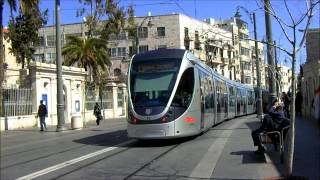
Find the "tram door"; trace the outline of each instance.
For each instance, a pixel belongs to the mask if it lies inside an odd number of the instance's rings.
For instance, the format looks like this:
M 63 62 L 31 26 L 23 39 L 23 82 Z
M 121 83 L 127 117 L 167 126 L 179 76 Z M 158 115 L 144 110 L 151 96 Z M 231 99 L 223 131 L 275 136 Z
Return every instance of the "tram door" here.
M 204 127 L 204 119 L 205 119 L 204 115 L 205 111 L 204 113 L 205 107 L 205 98 L 204 87 L 205 81 L 204 83 L 205 74 L 201 71 L 199 69 L 199 77 L 200 93 L 200 99 L 201 115 L 201 120 L 200 129 L 203 129 Z
M 199 74 L 200 92 L 201 119 L 200 129 L 203 129 L 206 125 L 208 126 L 210 122 L 210 118 L 211 118 L 210 114 L 212 114 L 210 110 L 210 103 L 211 105 L 210 97 L 210 93 L 211 89 L 210 84 L 212 87 L 210 76 L 203 72 L 199 70 Z

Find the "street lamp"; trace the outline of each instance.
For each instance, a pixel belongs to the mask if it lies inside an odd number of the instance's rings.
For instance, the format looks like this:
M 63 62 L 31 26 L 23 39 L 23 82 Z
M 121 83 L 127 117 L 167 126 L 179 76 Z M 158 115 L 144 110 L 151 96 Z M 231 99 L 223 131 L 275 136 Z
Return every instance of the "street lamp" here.
M 57 76 L 57 119 L 58 117 L 57 127 L 56 131 L 59 132 L 67 129 L 65 127 L 64 112 L 64 108 L 63 89 L 62 70 L 61 50 L 61 41 L 60 22 L 60 0 L 55 0 L 56 29 L 56 56 Z
M 258 91 L 257 96 L 258 94 L 257 101 L 257 114 L 258 118 L 262 119 L 263 109 L 262 98 L 261 81 L 261 76 L 259 59 L 258 48 L 257 36 L 256 27 L 256 17 L 254 12 L 250 13 L 247 9 L 241 6 L 239 6 L 238 5 L 236 14 L 239 16 L 240 16 L 239 11 L 240 9 L 244 10 L 249 16 L 252 23 L 253 20 L 254 30 L 254 35 L 255 47 L 256 67 L 257 85 Z M 252 19 L 251 17 L 252 14 Z

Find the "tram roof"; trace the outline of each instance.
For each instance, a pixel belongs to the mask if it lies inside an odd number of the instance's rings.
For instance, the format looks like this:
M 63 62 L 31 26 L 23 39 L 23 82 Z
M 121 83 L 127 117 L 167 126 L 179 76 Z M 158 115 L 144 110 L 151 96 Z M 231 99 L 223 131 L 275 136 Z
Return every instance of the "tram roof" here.
M 135 55 L 133 59 L 135 61 L 143 61 L 153 59 L 168 59 L 166 58 L 175 59 L 182 59 L 184 55 L 186 50 L 180 49 L 159 49 L 157 50 L 147 51 L 147 52 Z

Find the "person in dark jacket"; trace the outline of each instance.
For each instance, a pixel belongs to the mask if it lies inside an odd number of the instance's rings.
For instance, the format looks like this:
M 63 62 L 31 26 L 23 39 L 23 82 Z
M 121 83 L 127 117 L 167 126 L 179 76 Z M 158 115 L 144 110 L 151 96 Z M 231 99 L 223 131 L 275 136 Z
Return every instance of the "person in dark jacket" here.
M 289 121 L 286 118 L 282 107 L 277 100 L 275 100 L 272 105 L 273 105 L 270 109 L 268 113 L 264 117 L 262 124 L 258 129 L 254 130 L 251 134 L 254 144 L 254 146 L 258 146 L 258 148 L 255 152 L 256 154 L 260 154 L 264 152 L 265 150 L 261 143 L 259 138 L 259 134 L 262 132 L 279 131 L 286 126 L 289 125 Z
M 37 118 L 38 116 L 40 120 L 40 125 L 41 127 L 40 131 L 43 131 L 44 129 L 47 130 L 46 124 L 45 122 L 45 118 L 47 115 L 47 109 L 45 105 L 43 104 L 43 100 L 40 100 L 40 104 L 38 108 Z
M 284 104 L 284 112 L 286 117 L 289 118 L 290 118 L 290 106 L 291 100 L 290 101 L 291 94 L 289 97 L 289 92 L 287 95 L 284 91 L 283 93 L 282 91 L 281 100 Z
M 96 118 L 96 124 L 99 125 L 100 121 L 102 118 L 101 113 L 101 109 L 98 103 L 96 103 L 94 107 L 94 114 Z
M 295 109 L 296 107 L 296 112 L 297 116 L 302 116 L 302 109 L 303 97 L 301 92 L 299 90 L 296 94 L 295 107 L 296 105 Z

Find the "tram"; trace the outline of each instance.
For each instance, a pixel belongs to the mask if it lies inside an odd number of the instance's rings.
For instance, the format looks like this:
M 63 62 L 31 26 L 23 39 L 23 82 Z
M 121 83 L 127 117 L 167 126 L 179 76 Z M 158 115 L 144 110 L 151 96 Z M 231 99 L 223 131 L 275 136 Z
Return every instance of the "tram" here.
M 224 120 L 253 113 L 255 112 L 255 95 L 254 88 L 230 80 L 220 75 L 203 63 L 188 50 L 176 49 L 161 49 L 135 55 L 130 61 L 128 71 L 128 118 L 127 131 L 129 137 L 139 139 L 166 139 L 191 136 L 204 132 L 214 125 L 220 123 Z

